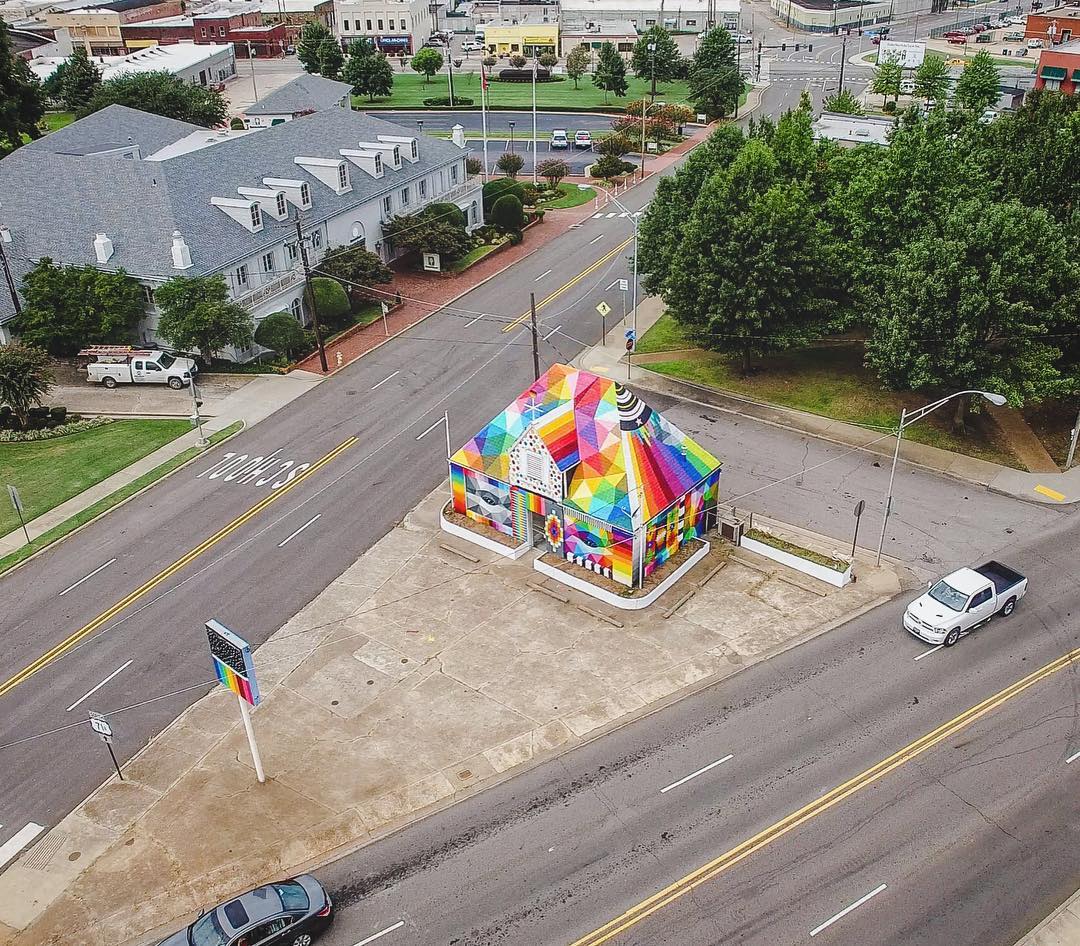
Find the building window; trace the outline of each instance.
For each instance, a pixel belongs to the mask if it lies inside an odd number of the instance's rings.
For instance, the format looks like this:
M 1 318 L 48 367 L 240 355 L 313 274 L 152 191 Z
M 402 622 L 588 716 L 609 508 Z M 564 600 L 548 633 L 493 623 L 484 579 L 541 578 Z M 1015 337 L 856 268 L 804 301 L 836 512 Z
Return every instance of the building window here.
M 301 298 L 297 297 L 292 300 L 289 305 L 290 312 L 297 321 L 301 324 L 303 324 L 303 319 L 302 302 Z
M 408 207 L 410 202 L 410 194 L 409 187 L 406 186 L 400 191 L 401 205 L 404 208 Z
M 224 37 L 226 33 L 226 30 L 224 26 L 219 26 L 218 31 L 219 38 L 220 37 Z
M 477 202 L 473 201 L 470 207 L 470 224 L 475 225 L 479 222 Z
M 235 279 L 238 287 L 246 287 L 248 283 L 248 269 L 246 264 L 242 264 L 235 270 Z
M 338 165 L 338 190 L 345 190 L 349 189 L 348 169 L 343 163 Z
M 311 242 L 314 249 L 320 249 L 323 242 L 321 230 L 317 229 L 311 233 Z
M 365 230 L 361 222 L 356 222 L 352 225 L 351 232 L 351 243 L 361 248 L 365 248 L 366 240 Z
M 458 169 L 457 165 L 452 165 L 450 168 L 450 176 L 451 184 L 458 184 Z
M 200 27 L 200 34 L 202 38 L 206 38 L 207 36 L 207 32 L 206 27 Z
M 382 32 L 384 27 L 383 26 L 384 21 L 382 19 L 378 19 L 377 24 L 378 22 L 378 29 L 381 33 Z
M 426 179 L 421 179 L 418 183 L 418 188 L 419 198 L 422 200 L 426 198 L 427 194 L 427 188 Z
M 274 271 L 275 268 L 274 255 L 272 251 L 262 255 L 261 262 L 262 271 L 266 273 L 270 273 Z
M 306 182 L 302 182 L 300 190 L 300 201 L 304 209 L 310 208 L 311 204 L 311 192 L 309 184 Z
M 277 215 L 280 217 L 284 217 L 287 212 L 286 200 L 283 193 L 279 192 L 276 196 L 276 203 Z
M 250 207 L 250 215 L 253 230 L 261 229 L 262 225 L 261 210 L 257 204 L 252 204 Z
M 145 301 L 150 305 L 154 305 L 155 303 L 154 291 L 152 287 L 148 286 L 143 286 Z
M 383 199 L 383 210 L 384 216 L 389 217 L 392 213 L 393 207 L 391 195 L 386 195 Z
M 696 19 L 688 19 L 684 22 L 686 26 L 696 26 Z
M 656 25 L 656 20 L 654 19 L 646 19 L 645 22 L 646 26 L 651 26 Z
M 399 20 L 401 30 L 404 31 L 406 30 L 406 22 L 403 18 Z
M 343 23 L 343 28 L 344 32 L 348 32 L 349 30 L 349 20 L 344 18 Z
M 381 175 L 383 172 L 383 163 L 381 155 L 382 154 L 376 153 L 374 157 L 375 157 L 374 166 L 376 175 Z
M 366 23 L 366 28 L 368 32 L 372 32 L 372 20 L 367 18 Z
M 294 243 L 289 242 L 285 244 L 287 260 L 290 263 L 295 263 L 299 255 L 298 246 Z

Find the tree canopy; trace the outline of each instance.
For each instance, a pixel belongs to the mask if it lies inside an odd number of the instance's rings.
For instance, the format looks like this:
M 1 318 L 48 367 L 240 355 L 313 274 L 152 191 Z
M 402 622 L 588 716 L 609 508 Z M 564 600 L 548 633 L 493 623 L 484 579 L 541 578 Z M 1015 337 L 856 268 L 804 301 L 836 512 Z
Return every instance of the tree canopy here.
M 925 57 L 922 63 L 915 72 L 914 81 L 915 94 L 922 98 L 927 102 L 943 102 L 947 94 L 949 85 L 949 72 L 948 67 L 944 59 L 933 55 Z
M 54 380 L 47 353 L 41 349 L 21 342 L 0 346 L 0 405 L 9 405 L 21 428 L 27 428 L 30 408 L 41 403 L 51 387 Z
M 388 97 L 392 92 L 394 76 L 393 69 L 385 55 L 374 51 L 370 43 L 365 40 L 357 40 L 350 45 L 349 55 L 342 71 L 342 79 L 352 85 L 352 93 L 356 95 L 367 95 L 371 102 L 377 97 Z
M 443 54 L 432 48 L 426 47 L 421 49 L 411 58 L 411 66 L 413 70 L 425 76 L 425 85 L 429 82 L 432 77 L 441 70 L 444 64 Z
M 733 113 L 742 91 L 743 81 L 738 68 L 736 45 L 730 34 L 724 28 L 713 28 L 706 33 L 694 54 L 688 75 L 689 97 L 697 110 L 706 114 L 711 118 L 721 118 Z
M 588 46 L 581 44 L 572 49 L 566 58 L 565 65 L 566 73 L 574 82 L 577 90 L 579 80 L 586 72 L 591 61 L 591 52 Z
M 663 26 L 655 25 L 646 30 L 634 45 L 631 62 L 632 67 L 637 77 L 651 80 L 652 94 L 656 94 L 656 83 L 671 81 L 680 73 L 680 53 L 674 38 Z M 655 48 L 650 51 L 650 44 Z
M 88 105 L 102 80 L 100 72 L 83 47 L 79 46 L 75 48 L 71 57 L 60 64 L 44 84 L 45 91 L 52 98 L 58 100 L 70 111 L 78 111 Z
M 76 115 L 80 118 L 113 104 L 118 104 L 206 127 L 215 127 L 225 123 L 228 113 L 227 103 L 221 93 L 211 88 L 192 84 L 166 71 L 123 74 L 103 82 L 96 87 L 89 101 Z
M 984 50 L 977 53 L 965 66 L 956 85 L 955 98 L 960 106 L 976 114 L 980 115 L 988 108 L 996 103 L 1000 96 L 1000 74 L 990 54 Z
M 34 140 L 42 135 L 37 125 L 44 116 L 44 96 L 42 87 L 24 59 L 14 55 L 7 26 L 0 16 L 0 155 L 20 146 L 24 135 Z
M 379 294 L 374 287 L 392 282 L 392 273 L 379 256 L 360 246 L 351 246 L 332 250 L 316 265 L 316 272 L 339 280 L 354 303 L 362 298 L 376 298 Z
M 330 31 L 321 23 L 317 21 L 308 21 L 301 29 L 297 46 L 297 57 L 306 72 L 317 74 L 321 72 L 321 47 L 324 40 L 332 37 Z
M 433 213 L 430 206 L 418 214 L 396 216 L 383 228 L 388 238 L 392 240 L 396 247 L 421 252 L 437 252 L 445 260 L 451 261 L 461 258 L 472 248 L 472 240 L 458 223 L 439 213 Z
M 624 97 L 628 89 L 625 64 L 612 43 L 605 41 L 599 51 L 596 68 L 593 77 L 593 85 L 605 92 L 605 103 L 608 99 L 608 93 L 613 94 L 617 97 Z
M 898 101 L 902 86 L 903 78 L 903 69 L 899 61 L 893 57 L 888 57 L 879 60 L 874 69 L 870 84 L 870 90 L 876 94 L 881 94 L 886 100 L 890 96 L 894 96 L 894 101 Z
M 334 80 L 339 79 L 344 61 L 344 57 L 339 42 L 332 36 L 323 39 L 318 46 L 319 71 L 322 76 Z
M 252 316 L 246 308 L 231 299 L 224 278 L 219 275 L 210 277 L 173 277 L 155 291 L 156 302 L 161 312 L 157 332 L 174 347 L 186 351 L 198 350 L 206 363 L 228 345 L 243 350 L 251 345 L 253 338 Z
M 307 335 L 291 313 L 283 311 L 271 313 L 260 321 L 255 331 L 254 339 L 259 344 L 274 351 L 287 358 L 291 358 L 307 349 Z

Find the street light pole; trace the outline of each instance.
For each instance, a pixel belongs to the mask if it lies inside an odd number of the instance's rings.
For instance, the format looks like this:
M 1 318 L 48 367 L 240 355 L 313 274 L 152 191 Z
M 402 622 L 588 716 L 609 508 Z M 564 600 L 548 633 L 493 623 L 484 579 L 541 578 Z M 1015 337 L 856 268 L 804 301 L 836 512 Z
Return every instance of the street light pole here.
M 966 390 L 956 392 L 909 413 L 906 409 L 902 409 L 896 436 L 896 441 L 883 517 L 882 527 L 876 554 L 875 565 L 880 565 L 881 557 L 891 508 L 895 475 L 902 437 L 905 429 L 923 418 L 952 399 L 967 395 L 978 394 L 991 403 L 1000 406 L 1006 404 L 1006 398 L 999 394 L 976 390 Z
M 514 134 L 515 120 L 509 120 L 508 122 L 510 133 L 510 153 L 514 153 Z
M 256 75 L 254 65 L 254 60 L 252 54 L 252 45 L 250 39 L 247 43 L 247 47 L 249 62 L 251 66 L 251 70 L 253 87 L 253 92 L 256 104 L 259 100 L 259 98 L 256 83 Z
M 534 46 L 534 51 L 532 75 L 532 143 L 533 171 L 532 178 L 534 186 L 537 185 L 537 113 L 536 84 L 538 60 Z

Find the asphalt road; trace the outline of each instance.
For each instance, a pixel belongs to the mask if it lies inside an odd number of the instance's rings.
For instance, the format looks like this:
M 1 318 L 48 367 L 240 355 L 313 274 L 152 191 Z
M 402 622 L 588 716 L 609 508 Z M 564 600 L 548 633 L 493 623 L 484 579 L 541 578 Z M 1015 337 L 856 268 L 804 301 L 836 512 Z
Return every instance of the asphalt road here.
M 349 946 L 402 922 L 379 942 L 461 946 L 595 944 L 606 940 L 588 934 L 822 796 L 1080 643 L 1075 619 L 1080 541 L 1071 520 L 995 550 L 1030 576 L 1031 592 L 1011 619 L 997 619 L 951 649 L 931 650 L 899 627 L 904 598 L 472 798 L 319 871 L 340 906 L 325 946 Z M 811 932 L 876 889 L 879 893 L 813 937 L 830 944 L 1009 946 L 1075 889 L 1080 878 L 1078 771 L 1065 761 L 1080 750 L 1080 690 L 1075 669 L 1060 671 L 707 880 L 636 923 L 610 939 L 613 944 L 709 946 L 721 943 L 777 945 L 810 941 Z

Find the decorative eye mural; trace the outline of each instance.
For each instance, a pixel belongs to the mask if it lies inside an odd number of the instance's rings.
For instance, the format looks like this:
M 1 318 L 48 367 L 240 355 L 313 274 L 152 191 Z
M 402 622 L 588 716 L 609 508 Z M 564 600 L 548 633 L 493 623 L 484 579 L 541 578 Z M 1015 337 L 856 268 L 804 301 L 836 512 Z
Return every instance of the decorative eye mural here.
M 545 522 L 545 531 L 548 542 L 554 550 L 559 551 L 562 549 L 563 541 L 564 537 L 562 524 L 559 518 L 554 514 L 549 514 Z

